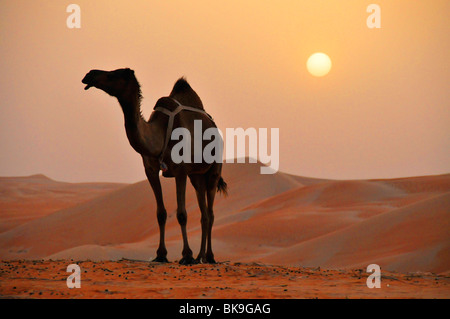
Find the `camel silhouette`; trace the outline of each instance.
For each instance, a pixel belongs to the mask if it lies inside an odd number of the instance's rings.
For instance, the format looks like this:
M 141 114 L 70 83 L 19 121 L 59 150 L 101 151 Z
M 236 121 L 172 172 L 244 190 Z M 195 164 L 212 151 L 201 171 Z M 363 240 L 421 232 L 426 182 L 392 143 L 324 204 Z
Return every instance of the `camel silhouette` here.
M 167 217 L 167 213 L 164 205 L 159 173 L 162 169 L 164 177 L 175 177 L 177 202 L 177 219 L 181 227 L 183 242 L 182 258 L 179 264 L 191 264 L 199 262 L 215 263 L 211 240 L 211 233 L 214 220 L 213 204 L 216 192 L 227 193 L 227 185 L 221 176 L 222 168 L 222 162 L 207 163 L 203 160 L 199 163 L 188 163 L 182 162 L 178 164 L 174 163 L 171 158 L 171 150 L 175 142 L 170 139 L 171 130 L 180 127 L 188 129 L 191 134 L 191 145 L 194 145 L 194 120 L 201 120 L 203 133 L 207 128 L 216 128 L 215 124 L 204 110 L 202 101 L 184 78 L 180 78 L 175 84 L 169 96 L 160 98 L 157 102 L 148 121 L 144 120 L 140 108 L 142 96 L 140 86 L 132 69 L 125 68 L 112 71 L 92 70 L 83 78 L 82 83 L 86 84 L 85 90 L 95 87 L 117 98 L 124 115 L 126 133 L 130 144 L 142 157 L 146 175 L 151 186 L 157 203 L 157 217 L 160 233 L 160 239 L 156 258 L 152 261 L 161 262 L 167 262 L 167 250 L 165 244 L 165 225 Z M 199 207 L 201 212 L 201 225 L 202 231 L 200 252 L 195 260 L 193 254 L 189 246 L 186 228 L 187 214 L 185 207 L 185 196 L 187 175 L 195 189 Z M 170 113 L 174 114 L 176 109 L 178 114 L 171 119 Z M 181 105 L 190 106 L 180 110 Z M 204 140 L 201 147 L 205 147 Z

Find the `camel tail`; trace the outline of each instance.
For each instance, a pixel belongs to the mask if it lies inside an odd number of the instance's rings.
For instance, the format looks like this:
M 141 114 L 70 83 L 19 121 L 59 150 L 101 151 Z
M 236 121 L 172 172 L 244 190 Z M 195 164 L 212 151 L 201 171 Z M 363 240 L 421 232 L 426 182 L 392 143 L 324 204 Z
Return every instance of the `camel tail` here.
M 226 197 L 228 194 L 227 183 L 224 181 L 222 177 L 220 177 L 217 187 L 217 191 L 225 195 Z

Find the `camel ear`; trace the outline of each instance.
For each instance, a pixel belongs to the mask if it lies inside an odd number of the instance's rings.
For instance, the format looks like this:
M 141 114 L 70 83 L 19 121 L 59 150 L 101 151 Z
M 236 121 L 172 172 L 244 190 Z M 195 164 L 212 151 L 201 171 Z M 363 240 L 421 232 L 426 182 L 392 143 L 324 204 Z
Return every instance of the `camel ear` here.
M 136 76 L 134 76 L 134 71 L 128 68 L 124 68 L 126 69 L 123 69 L 123 73 L 122 73 L 125 78 L 130 79 Z

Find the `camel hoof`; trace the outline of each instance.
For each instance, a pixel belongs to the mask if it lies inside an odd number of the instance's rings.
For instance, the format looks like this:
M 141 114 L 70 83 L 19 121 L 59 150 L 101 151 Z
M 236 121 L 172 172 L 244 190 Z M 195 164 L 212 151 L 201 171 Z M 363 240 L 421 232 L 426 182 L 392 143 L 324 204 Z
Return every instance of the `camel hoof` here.
M 189 257 L 183 257 L 179 262 L 180 265 L 187 265 L 198 264 L 198 262 L 191 256 Z
M 156 258 L 152 260 L 152 262 L 167 263 L 169 262 L 167 258 L 165 257 L 156 257 Z
M 206 262 L 210 264 L 216 264 L 216 262 L 214 258 L 215 257 L 210 257 L 206 259 Z
M 203 264 L 207 262 L 205 257 L 203 256 L 198 256 L 195 260 L 197 264 Z

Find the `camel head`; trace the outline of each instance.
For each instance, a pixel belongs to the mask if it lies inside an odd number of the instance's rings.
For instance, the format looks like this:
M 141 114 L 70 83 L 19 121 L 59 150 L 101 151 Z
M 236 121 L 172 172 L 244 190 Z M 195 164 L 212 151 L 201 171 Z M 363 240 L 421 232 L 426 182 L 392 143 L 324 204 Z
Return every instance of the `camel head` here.
M 119 69 L 112 71 L 92 70 L 82 79 L 82 83 L 86 84 L 85 90 L 87 90 L 91 87 L 95 87 L 102 90 L 110 95 L 118 98 L 132 92 L 131 90 L 137 86 L 140 87 L 134 75 L 134 71 L 128 68 Z

